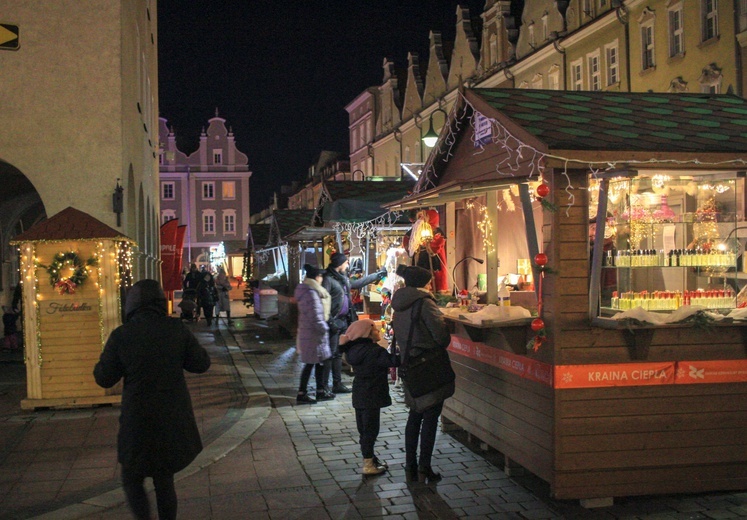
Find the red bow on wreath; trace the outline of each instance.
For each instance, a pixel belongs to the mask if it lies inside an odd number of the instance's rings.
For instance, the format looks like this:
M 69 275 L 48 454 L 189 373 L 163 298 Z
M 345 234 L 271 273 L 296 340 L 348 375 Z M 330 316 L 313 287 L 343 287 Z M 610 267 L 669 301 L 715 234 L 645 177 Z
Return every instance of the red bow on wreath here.
M 75 294 L 76 284 L 69 279 L 59 280 L 55 285 L 55 289 L 59 292 L 60 295 L 65 294 Z

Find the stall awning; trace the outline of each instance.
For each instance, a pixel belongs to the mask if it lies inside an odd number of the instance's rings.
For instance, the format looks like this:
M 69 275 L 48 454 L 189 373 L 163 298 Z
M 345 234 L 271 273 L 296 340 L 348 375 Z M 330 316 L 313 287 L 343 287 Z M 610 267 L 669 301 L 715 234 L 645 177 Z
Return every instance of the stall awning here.
M 355 223 L 373 220 L 387 212 L 383 205 L 389 202 L 400 199 L 413 189 L 414 183 L 406 181 L 333 181 L 324 183 L 319 203 L 324 222 L 334 222 Z
M 460 184 L 456 181 L 452 181 L 428 190 L 415 194 L 410 197 L 382 205 L 391 211 L 401 211 L 433 206 L 465 199 L 482 195 L 489 191 L 506 188 L 506 187 L 528 181 L 525 177 L 515 178 L 505 178 L 486 181 Z

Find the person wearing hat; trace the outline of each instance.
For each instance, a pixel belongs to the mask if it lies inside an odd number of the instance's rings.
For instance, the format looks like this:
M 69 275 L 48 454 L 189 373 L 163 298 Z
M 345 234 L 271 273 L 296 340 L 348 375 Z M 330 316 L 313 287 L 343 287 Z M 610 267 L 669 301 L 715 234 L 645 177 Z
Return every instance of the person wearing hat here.
M 333 387 L 332 392 L 336 394 L 352 392 L 349 388 L 342 383 L 342 359 L 338 348 L 340 335 L 344 333 L 352 322 L 357 320 L 357 315 L 353 307 L 351 295 L 351 289 L 360 289 L 371 283 L 378 283 L 386 274 L 386 270 L 382 269 L 370 275 L 351 281 L 348 272 L 349 262 L 347 256 L 339 251 L 332 254 L 327 268 L 324 273 L 322 285 L 329 293 L 331 297 L 331 310 L 329 323 L 330 327 L 329 334 L 332 356 L 331 367 Z
M 355 378 L 353 382 L 352 403 L 355 410 L 359 441 L 363 458 L 363 466 L 362 471 L 364 475 L 378 475 L 388 470 L 388 465 L 377 458 L 374 453 L 374 446 L 380 430 L 380 409 L 393 404 L 389 392 L 388 376 L 389 368 L 399 366 L 399 356 L 395 353 L 390 353 L 379 344 L 381 337 L 380 325 L 372 320 L 364 319 L 352 323 L 340 338 L 339 350 L 346 355 L 347 362 L 355 369 Z
M 429 270 L 416 266 L 399 265 L 396 273 L 404 279 L 406 285 L 394 293 L 391 304 L 395 314 L 391 323 L 403 357 L 407 340 L 411 337 L 408 356 L 419 356 L 424 350 L 438 348 L 445 349 L 450 345 L 451 337 L 448 328 L 429 288 L 432 276 Z M 445 399 L 454 394 L 454 382 L 414 399 L 407 390 L 407 382 L 403 381 L 405 402 L 409 408 L 408 420 L 405 431 L 406 473 L 408 481 L 437 482 L 442 477 L 431 469 L 431 459 L 434 448 L 439 418 Z M 418 441 L 420 441 L 420 455 L 417 459 Z M 405 358 L 400 361 L 405 364 Z
M 179 320 L 168 316 L 166 296 L 158 281 L 145 278 L 133 285 L 127 293 L 125 307 L 125 323 L 111 332 L 93 372 L 96 383 L 103 388 L 111 388 L 123 378 L 121 411 L 117 444 L 118 460 L 121 465 L 121 475 L 126 501 L 137 519 L 151 519 L 148 497 L 143 484 L 146 477 L 152 477 L 155 489 L 159 519 L 175 519 L 177 515 L 177 499 L 174 483 L 174 474 L 188 466 L 203 449 L 184 372 L 203 373 L 209 369 L 211 362 L 207 351 L 200 345 L 192 332 Z
M 329 370 L 331 354 L 329 343 L 329 327 L 328 323 L 331 306 L 331 296 L 321 285 L 323 270 L 307 263 L 304 267 L 306 278 L 295 288 L 294 295 L 298 308 L 298 325 L 296 337 L 296 348 L 304 365 L 302 370 L 299 388 L 296 400 L 298 404 L 313 404 L 319 401 L 334 399 L 335 395 L 328 390 Z M 316 386 L 316 399 L 308 395 L 307 389 L 312 369 L 315 370 Z

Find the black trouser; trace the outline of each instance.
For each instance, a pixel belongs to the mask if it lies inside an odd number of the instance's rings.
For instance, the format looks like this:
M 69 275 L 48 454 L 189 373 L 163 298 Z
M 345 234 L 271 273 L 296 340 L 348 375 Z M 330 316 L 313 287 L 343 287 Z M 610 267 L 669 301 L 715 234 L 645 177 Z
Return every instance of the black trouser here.
M 443 408 L 443 401 L 437 405 L 431 407 L 420 413 L 410 410 L 406 426 L 405 433 L 406 465 L 410 466 L 415 465 L 417 458 L 418 437 L 420 437 L 420 455 L 418 463 L 420 468 L 431 468 L 431 459 L 435 444 L 435 440 L 438 426 L 438 420 Z
M 344 333 L 344 330 L 329 335 L 330 348 L 332 353 L 332 356 L 330 360 L 332 377 L 332 387 L 334 392 L 334 388 L 342 383 L 342 356 L 339 350 L 339 341 L 340 335 Z
M 202 307 L 203 312 L 204 316 L 209 326 L 212 323 L 213 317 L 213 312 L 214 304 L 203 304 Z
M 150 520 L 150 506 L 144 486 L 145 477 L 142 473 L 129 471 L 123 465 L 122 470 L 122 477 L 123 487 L 128 504 L 134 516 L 139 520 Z M 152 477 L 155 489 L 159 520 L 175 520 L 177 516 L 177 497 L 174 485 L 174 476 L 170 473 L 165 473 Z
M 317 393 L 327 390 L 327 385 L 329 377 L 329 369 L 330 361 L 329 359 L 317 364 L 305 364 L 302 370 L 298 393 L 301 394 L 306 394 L 309 380 L 313 369 L 315 374 Z
M 362 454 L 364 459 L 374 457 L 374 445 L 380 430 L 380 408 L 355 408 L 357 429 L 359 433 L 359 440 Z

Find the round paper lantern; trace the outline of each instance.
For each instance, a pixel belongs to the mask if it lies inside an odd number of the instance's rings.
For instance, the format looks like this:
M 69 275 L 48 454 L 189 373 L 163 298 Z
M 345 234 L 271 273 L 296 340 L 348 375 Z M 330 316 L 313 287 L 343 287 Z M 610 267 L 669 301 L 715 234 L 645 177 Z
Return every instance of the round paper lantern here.
M 535 318 L 531 323 L 531 327 L 533 331 L 537 332 L 541 330 L 545 327 L 544 321 L 540 318 Z
M 535 263 L 539 266 L 543 266 L 547 264 L 548 260 L 547 255 L 543 253 L 538 253 L 534 258 Z
M 548 185 L 543 183 L 539 185 L 536 189 L 536 193 L 538 197 L 542 197 L 543 198 L 550 194 L 550 189 Z

